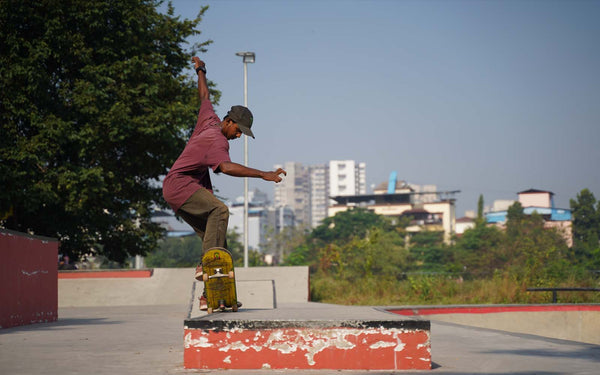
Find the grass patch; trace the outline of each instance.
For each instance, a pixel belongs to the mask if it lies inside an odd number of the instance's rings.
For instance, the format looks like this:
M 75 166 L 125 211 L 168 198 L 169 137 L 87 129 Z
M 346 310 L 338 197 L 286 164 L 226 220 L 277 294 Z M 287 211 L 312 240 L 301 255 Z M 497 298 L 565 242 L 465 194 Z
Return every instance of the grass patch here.
M 348 305 L 432 305 L 477 304 L 536 304 L 552 302 L 552 292 L 529 292 L 525 290 L 536 285 L 528 285 L 507 275 L 498 276 L 490 279 L 463 280 L 459 278 L 443 276 L 411 276 L 404 280 L 397 280 L 388 278 L 372 277 L 352 281 L 324 275 L 311 275 L 311 299 L 318 302 Z M 600 292 L 558 292 L 558 303 L 600 303 Z M 555 286 L 584 287 L 594 287 L 594 281 L 580 281 L 570 280 Z

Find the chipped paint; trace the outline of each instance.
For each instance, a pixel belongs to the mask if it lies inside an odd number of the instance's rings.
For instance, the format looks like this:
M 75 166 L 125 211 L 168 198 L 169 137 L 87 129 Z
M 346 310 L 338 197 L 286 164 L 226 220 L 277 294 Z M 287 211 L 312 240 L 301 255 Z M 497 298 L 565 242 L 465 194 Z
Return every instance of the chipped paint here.
M 397 344 L 396 342 L 391 342 L 379 341 L 374 344 L 370 345 L 370 349 L 376 349 L 389 347 L 394 346 L 398 345 Z M 363 340 L 363 345 L 366 341 L 367 340 Z
M 247 346 L 241 342 L 234 342 L 232 343 L 219 348 L 219 351 L 226 352 L 230 351 L 231 350 L 239 350 L 243 352 L 250 349 L 251 348 Z
M 191 332 L 190 332 L 185 335 L 184 340 L 184 348 L 188 349 L 192 347 L 197 348 L 206 348 L 211 347 L 214 345 L 213 344 L 209 342 L 209 338 L 206 336 L 201 336 L 200 338 L 196 339 L 192 339 L 192 335 Z
M 329 328 L 291 328 L 255 330 L 231 329 L 217 331 L 194 329 L 186 329 L 184 359 L 185 368 L 203 368 L 260 369 L 267 365 L 271 368 L 278 369 L 290 368 L 303 369 L 431 369 L 429 331 L 392 328 L 383 327 L 366 329 L 333 327 Z M 187 350 L 195 348 L 200 350 Z
M 40 271 L 38 270 L 30 272 L 23 270 L 21 270 L 21 272 L 23 275 L 30 276 L 34 276 L 40 273 L 43 274 L 48 274 L 48 271 L 46 270 L 42 270 Z
M 400 339 L 396 337 L 397 339 L 397 345 L 394 349 L 395 352 L 399 352 L 405 349 L 406 344 L 402 342 L 401 341 Z

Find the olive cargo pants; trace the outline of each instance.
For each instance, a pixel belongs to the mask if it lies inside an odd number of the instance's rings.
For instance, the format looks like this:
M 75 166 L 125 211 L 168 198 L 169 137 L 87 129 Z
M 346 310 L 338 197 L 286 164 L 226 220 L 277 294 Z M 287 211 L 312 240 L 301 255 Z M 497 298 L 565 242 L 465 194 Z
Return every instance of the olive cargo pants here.
M 207 189 L 201 188 L 194 193 L 180 208 L 177 212 L 194 230 L 203 241 L 203 253 L 213 247 L 220 247 L 227 248 L 226 236 L 229 216 L 229 210 L 227 206 L 217 198 Z

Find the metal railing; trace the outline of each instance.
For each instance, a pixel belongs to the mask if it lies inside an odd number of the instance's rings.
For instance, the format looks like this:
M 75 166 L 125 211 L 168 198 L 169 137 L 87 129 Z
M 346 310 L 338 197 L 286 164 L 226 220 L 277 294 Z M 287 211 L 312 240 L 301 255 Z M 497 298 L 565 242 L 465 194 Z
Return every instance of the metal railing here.
M 600 292 L 600 288 L 593 288 L 571 287 L 554 287 L 552 288 L 528 288 L 525 290 L 530 291 L 536 291 L 534 292 L 540 291 L 542 292 L 547 291 L 551 291 L 552 293 L 552 303 L 557 303 L 557 292 L 562 291 L 566 291 L 587 292 L 591 291 L 596 292 Z

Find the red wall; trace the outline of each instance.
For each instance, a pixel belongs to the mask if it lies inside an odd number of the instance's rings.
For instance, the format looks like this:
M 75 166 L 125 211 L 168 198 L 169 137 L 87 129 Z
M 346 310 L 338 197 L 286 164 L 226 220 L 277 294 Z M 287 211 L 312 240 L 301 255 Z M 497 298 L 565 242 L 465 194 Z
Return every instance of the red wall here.
M 23 233 L 0 229 L 0 328 L 6 328 L 21 325 L 36 323 L 56 321 L 58 304 L 58 281 L 57 262 L 59 241 L 53 239 L 27 235 Z

